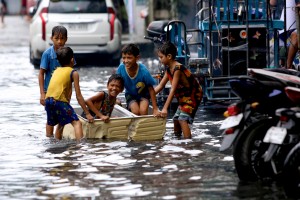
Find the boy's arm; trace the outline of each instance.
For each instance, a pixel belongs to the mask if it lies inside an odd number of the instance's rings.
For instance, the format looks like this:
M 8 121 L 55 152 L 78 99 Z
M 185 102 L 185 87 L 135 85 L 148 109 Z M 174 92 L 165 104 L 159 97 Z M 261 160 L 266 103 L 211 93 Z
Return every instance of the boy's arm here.
M 97 94 L 89 98 L 85 101 L 86 105 L 88 106 L 90 110 L 94 112 L 99 119 L 100 119 L 105 116 L 95 107 L 94 102 L 99 102 L 103 101 L 104 97 L 104 93 L 102 92 L 98 92 Z
M 83 96 L 82 96 L 79 84 L 79 75 L 77 71 L 75 71 L 72 73 L 72 77 L 74 81 L 74 86 L 76 94 L 76 98 L 79 104 L 82 108 L 85 114 L 86 114 L 86 118 L 87 118 L 89 122 L 93 122 L 94 120 L 94 119 L 89 112 L 86 106 Z
M 41 68 L 40 67 L 38 78 L 39 83 L 40 95 L 40 105 L 41 103 L 44 107 L 45 105 L 45 98 L 44 83 L 44 79 L 45 69 Z
M 46 71 L 49 70 L 49 59 L 47 51 L 49 51 L 49 47 L 47 50 L 43 52 L 40 64 L 39 76 L 38 76 L 40 91 L 40 103 L 45 106 L 45 97 L 46 93 L 44 89 L 45 79 Z
M 155 94 L 157 94 L 164 88 L 166 84 L 169 80 L 167 74 L 165 73 L 159 84 L 159 85 L 156 86 L 154 90 L 155 92 Z
M 180 71 L 178 70 L 174 72 L 174 74 L 171 87 L 168 97 L 166 101 L 162 110 L 161 115 L 163 117 L 167 117 L 167 110 L 172 101 L 173 98 L 175 94 L 175 92 L 178 86 L 180 75 Z
M 149 86 L 148 88 L 152 103 L 153 111 L 153 115 L 156 116 L 160 115 L 160 112 L 157 105 L 155 90 L 154 90 L 153 86 Z
M 72 95 L 72 91 L 71 89 L 68 95 L 68 99 L 69 103 L 70 103 Z

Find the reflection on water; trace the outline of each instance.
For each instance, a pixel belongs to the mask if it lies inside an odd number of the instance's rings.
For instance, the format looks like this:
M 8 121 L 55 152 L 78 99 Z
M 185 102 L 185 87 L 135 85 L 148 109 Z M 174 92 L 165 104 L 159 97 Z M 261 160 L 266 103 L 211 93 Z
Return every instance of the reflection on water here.
M 0 49 L 0 58 L 2 65 L 0 69 L 0 101 L 1 105 L 0 132 L 0 199 L 69 199 L 73 198 L 84 199 L 274 199 L 285 199 L 280 187 L 270 183 L 261 183 L 243 184 L 239 183 L 234 168 L 231 154 L 219 153 L 220 135 L 218 128 L 223 119 L 222 114 L 224 107 L 200 107 L 192 128 L 193 139 L 179 140 L 173 138 L 172 131 L 173 126 L 172 121 L 168 120 L 166 137 L 161 141 L 149 141 L 89 140 L 81 144 L 66 140 L 58 141 L 45 137 L 45 126 L 46 118 L 44 108 L 39 104 L 38 71 L 33 69 L 28 60 L 28 47 Z M 108 67 L 98 68 L 79 68 L 82 92 L 84 97 L 92 96 L 95 92 L 106 88 L 106 81 L 114 69 Z M 70 104 L 78 106 L 74 95 Z

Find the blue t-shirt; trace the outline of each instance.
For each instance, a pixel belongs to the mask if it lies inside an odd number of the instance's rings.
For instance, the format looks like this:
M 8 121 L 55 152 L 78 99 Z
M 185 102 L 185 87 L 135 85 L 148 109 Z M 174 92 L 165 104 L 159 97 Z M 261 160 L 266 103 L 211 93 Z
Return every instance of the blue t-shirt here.
M 44 91 L 47 91 L 50 80 L 55 69 L 60 66 L 59 62 L 58 62 L 56 53 L 54 49 L 54 47 L 53 45 L 46 50 L 44 52 L 42 55 L 40 66 L 40 68 L 45 69 L 45 74 L 44 87 Z
M 46 73 L 45 71 L 44 89 L 45 93 L 47 91 L 49 83 L 53 73 L 56 68 L 61 66 L 58 60 L 57 59 L 57 55 L 54 49 L 54 48 L 53 44 L 52 46 L 45 50 L 42 55 L 40 66 L 40 68 L 45 69 Z M 76 65 L 76 61 L 74 57 L 74 65 Z
M 145 97 L 149 97 L 149 92 L 148 88 L 149 86 L 153 86 L 157 84 L 145 65 L 138 63 L 139 67 L 138 71 L 136 76 L 132 78 L 127 73 L 125 65 L 123 64 L 124 63 L 120 64 L 117 70 L 117 74 L 119 74 L 123 77 L 124 81 L 125 91 L 125 95 L 130 95 L 134 97 L 138 97 L 142 96 Z

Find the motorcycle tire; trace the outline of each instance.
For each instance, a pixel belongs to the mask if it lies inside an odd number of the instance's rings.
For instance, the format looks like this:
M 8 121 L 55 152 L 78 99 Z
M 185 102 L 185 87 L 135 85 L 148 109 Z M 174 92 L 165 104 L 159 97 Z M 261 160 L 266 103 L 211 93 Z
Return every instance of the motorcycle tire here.
M 275 176 L 272 169 L 271 163 L 264 163 L 262 156 L 265 153 L 269 146 L 269 144 L 263 142 L 264 137 L 268 129 L 275 124 L 275 121 L 271 119 L 262 119 L 256 122 L 255 122 L 247 127 L 240 135 L 237 139 L 233 147 L 233 154 L 236 171 L 240 180 L 243 181 L 256 181 L 260 179 L 268 178 L 272 178 Z
M 300 143 L 298 143 L 290 152 L 286 159 L 283 170 L 283 176 L 282 181 L 284 190 L 287 196 L 291 198 L 300 198 Z

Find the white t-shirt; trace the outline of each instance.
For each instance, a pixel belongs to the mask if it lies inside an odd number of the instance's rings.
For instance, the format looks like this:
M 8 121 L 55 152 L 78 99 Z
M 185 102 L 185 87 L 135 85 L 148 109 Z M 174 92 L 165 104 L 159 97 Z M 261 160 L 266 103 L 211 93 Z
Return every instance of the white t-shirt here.
M 286 20 L 286 30 L 289 30 L 296 29 L 296 18 L 295 7 L 296 5 L 294 0 L 286 0 L 286 13 L 287 11 Z M 284 21 L 284 16 L 285 14 L 284 9 L 283 9 L 280 20 Z M 284 32 L 284 30 L 280 30 L 279 33 L 280 34 Z

